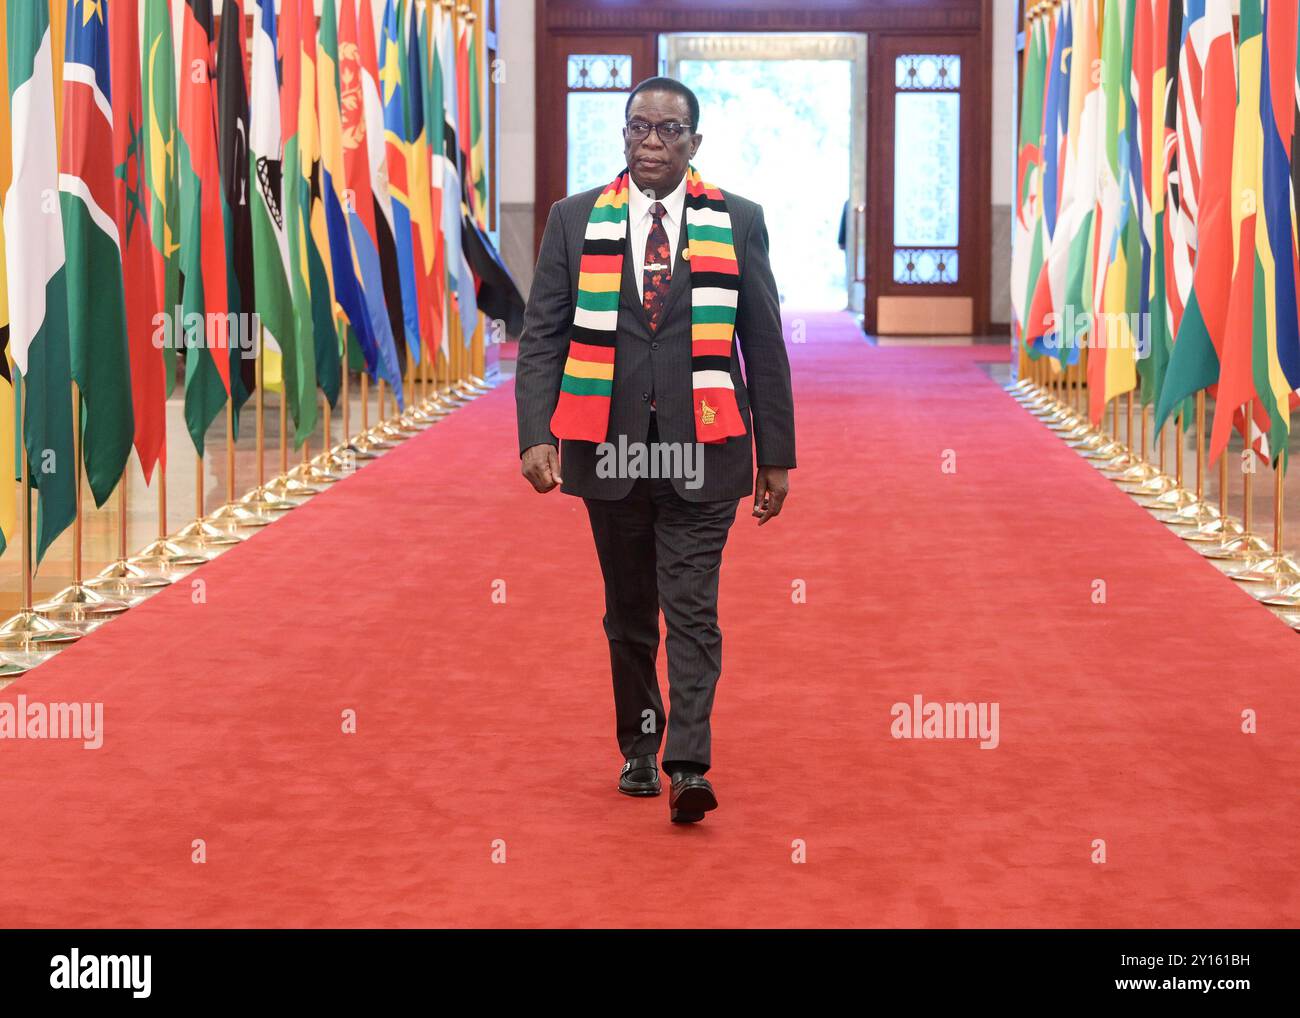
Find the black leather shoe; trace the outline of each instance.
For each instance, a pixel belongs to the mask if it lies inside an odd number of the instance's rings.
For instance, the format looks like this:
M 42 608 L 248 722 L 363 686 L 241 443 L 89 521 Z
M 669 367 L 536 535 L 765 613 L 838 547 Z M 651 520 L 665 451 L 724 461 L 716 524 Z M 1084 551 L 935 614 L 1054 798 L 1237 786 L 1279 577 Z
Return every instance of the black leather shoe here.
M 702 820 L 706 812 L 717 808 L 717 800 L 710 783 L 703 775 L 686 772 L 674 772 L 671 777 L 670 818 L 673 823 L 693 823 Z
M 620 774 L 618 786 L 619 792 L 633 796 L 658 796 L 661 792 L 661 784 L 655 755 L 651 754 L 627 759 Z

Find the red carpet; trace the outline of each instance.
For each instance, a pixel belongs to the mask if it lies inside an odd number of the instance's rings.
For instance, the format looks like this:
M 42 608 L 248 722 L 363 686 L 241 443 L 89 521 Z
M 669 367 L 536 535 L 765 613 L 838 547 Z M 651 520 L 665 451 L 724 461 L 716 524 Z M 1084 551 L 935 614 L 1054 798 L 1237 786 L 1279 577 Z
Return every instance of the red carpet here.
M 0 741 L 0 804 L 6 832 L 0 914 L 10 926 L 746 926 L 1294 926 L 1300 921 L 1299 688 L 1294 667 L 1298 639 L 1085 464 L 990 381 L 976 362 L 1003 357 L 1000 348 L 871 349 L 842 316 L 811 321 L 806 344 L 793 345 L 801 462 L 783 518 L 759 531 L 742 510 L 728 550 L 721 595 L 726 664 L 716 706 L 714 780 L 722 807 L 698 827 L 671 827 L 666 801 L 621 797 L 596 562 L 581 502 L 556 493 L 536 497 L 518 475 L 510 386 L 473 404 L 200 571 L 204 600 L 183 581 L 0 693 L 0 700 L 103 701 L 106 734 L 97 752 L 66 742 Z M 997 701 L 1001 744 L 892 739 L 890 705 L 918 694 L 935 701 Z M 1245 708 L 1258 712 L 1258 735 L 1239 732 Z M 357 734 L 340 733 L 345 710 L 357 711 Z M 793 581 L 806 581 L 807 604 L 791 603 Z M 1105 839 L 1107 863 L 1092 863 L 1093 839 Z M 193 840 L 204 839 L 207 863 L 191 862 Z M 1107 603 L 1092 603 L 1094 580 L 1106 581 Z M 796 838 L 806 845 L 806 864 L 790 861 Z M 956 473 L 940 471 L 945 449 L 955 452 Z

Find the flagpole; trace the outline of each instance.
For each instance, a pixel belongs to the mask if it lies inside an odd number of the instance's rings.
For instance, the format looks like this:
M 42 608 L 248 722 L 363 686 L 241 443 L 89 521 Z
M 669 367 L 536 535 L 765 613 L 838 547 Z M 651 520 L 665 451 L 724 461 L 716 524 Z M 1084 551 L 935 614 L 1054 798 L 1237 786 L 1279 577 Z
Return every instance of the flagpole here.
M 1139 499 L 1139 504 L 1156 513 L 1167 513 L 1197 504 L 1197 496 L 1185 488 L 1184 481 L 1184 442 L 1185 428 L 1184 413 L 1180 406 L 1174 420 L 1173 437 L 1175 445 L 1175 474 L 1170 484 L 1164 486 L 1164 490 L 1157 493 L 1153 487 L 1142 490 L 1143 498 Z M 1165 519 L 1158 514 L 1156 519 Z
M 120 598 L 139 599 L 151 592 L 169 585 L 172 581 L 164 576 L 150 573 L 129 562 L 127 549 L 128 509 L 127 474 L 125 470 L 117 488 L 118 504 L 118 556 L 115 562 L 85 584 L 91 589 Z
M 407 433 L 393 426 L 391 422 L 385 416 L 386 398 L 386 388 L 385 381 L 381 376 L 377 381 L 377 395 L 379 423 L 374 426 L 373 433 L 378 440 L 388 443 L 390 447 L 397 442 L 410 437 Z M 380 448 L 385 447 L 378 444 Z
M 130 604 L 114 599 L 106 598 L 85 586 L 82 581 L 83 553 L 83 522 L 84 516 L 81 411 L 79 388 L 74 380 L 72 384 L 72 415 L 75 494 L 75 512 L 73 520 L 72 583 L 45 601 L 36 605 L 34 610 L 48 618 L 94 626 L 107 620 L 109 616 L 120 614 L 130 609 Z
M 175 535 L 175 540 L 183 545 L 197 549 L 211 557 L 226 551 L 229 547 L 242 542 L 245 538 L 213 526 L 205 517 L 204 457 L 201 453 L 196 456 L 195 477 L 195 493 L 196 515 L 193 521 Z
M 48 648 L 52 649 L 75 642 L 85 635 L 84 631 L 61 626 L 37 613 L 33 606 L 33 579 L 31 481 L 25 438 L 25 434 L 18 443 L 21 455 L 22 525 L 23 535 L 21 551 L 22 599 L 19 612 L 0 626 L 0 648 L 25 651 Z M 6 663 L 0 666 L 0 675 L 17 676 L 28 669 L 20 664 Z M 15 391 L 19 398 L 17 418 L 22 423 L 21 403 L 23 382 L 20 372 L 14 371 Z
M 359 401 L 361 417 L 360 431 L 349 439 L 354 456 L 358 459 L 373 459 L 378 457 L 380 449 L 390 447 L 385 443 L 380 443 L 372 436 L 369 424 L 369 375 L 364 363 L 359 373 Z
M 1276 455 L 1273 466 L 1274 478 L 1274 493 L 1273 506 L 1274 520 L 1273 553 L 1262 561 L 1229 575 L 1233 579 L 1246 584 L 1268 584 L 1263 590 L 1251 593 L 1266 604 L 1277 607 L 1295 607 L 1300 604 L 1300 566 L 1293 557 L 1286 553 L 1284 545 L 1284 463 L 1285 448 L 1273 449 L 1270 445 L 1270 452 Z
M 281 388 L 279 404 L 280 456 L 280 474 L 266 487 L 269 494 L 276 499 L 294 501 L 298 505 L 306 497 L 318 494 L 322 489 L 306 483 L 296 476 L 296 471 L 290 471 L 288 464 L 288 420 L 287 403 L 288 383 L 284 373 L 282 360 L 281 375 Z
M 341 466 L 341 462 L 337 463 L 332 444 L 332 412 L 328 398 L 322 390 L 320 396 L 322 407 L 323 441 L 322 445 L 323 451 L 312 459 L 308 467 L 310 474 L 309 480 L 330 483 L 343 479 L 343 475 L 334 471 L 337 466 Z
M 1219 512 L 1216 507 L 1204 501 L 1204 484 L 1203 453 L 1205 429 L 1205 394 L 1203 390 L 1197 394 L 1194 436 L 1196 444 L 1196 456 L 1195 489 L 1192 499 L 1184 506 L 1172 512 L 1158 515 L 1157 519 L 1171 526 L 1196 528 L 1190 534 L 1213 526 L 1219 518 Z M 1181 432 L 1178 449 L 1179 457 L 1179 482 L 1181 488 L 1184 452 Z M 1191 540 L 1214 540 L 1218 531 L 1210 531 L 1210 536 L 1206 538 L 1191 536 Z M 1182 533 L 1185 539 L 1189 539 L 1189 533 Z
M 236 494 L 236 447 L 234 429 L 234 403 L 233 392 L 234 378 L 232 373 L 231 383 L 232 391 L 226 402 L 226 479 L 227 501 L 209 517 L 213 522 L 227 529 L 242 527 L 262 527 L 274 522 L 274 518 L 253 509 L 248 503 L 240 501 Z M 260 397 L 260 385 L 257 392 Z
M 1221 545 L 1208 549 L 1202 553 L 1205 557 L 1218 561 L 1237 561 L 1243 565 L 1240 571 L 1244 572 L 1266 560 L 1270 555 L 1272 550 L 1266 540 L 1253 532 L 1253 481 L 1255 452 L 1249 435 L 1253 425 L 1253 400 L 1244 405 L 1246 435 L 1244 452 L 1245 462 L 1250 464 L 1249 469 L 1243 470 L 1243 497 L 1242 532 Z M 1226 447 L 1220 455 L 1225 458 L 1229 455 Z
M 166 572 L 185 571 L 203 564 L 210 560 L 206 556 L 188 551 L 170 539 L 167 527 L 166 429 L 166 419 L 164 413 L 163 424 L 163 449 L 157 465 L 157 503 L 158 529 L 156 539 L 127 561 L 133 566 L 156 567 Z
M 256 420 L 256 456 L 257 484 L 253 491 L 244 496 L 241 502 L 247 508 L 257 513 L 282 512 L 295 508 L 299 503 L 295 501 L 276 497 L 267 487 L 265 472 L 265 328 L 259 317 L 258 350 L 256 365 L 256 390 L 255 394 Z
M 1220 495 L 1218 507 L 1203 503 L 1205 492 L 1205 435 L 1206 393 L 1202 389 L 1196 395 L 1195 428 L 1196 454 L 1195 460 L 1197 505 L 1181 511 L 1191 520 L 1200 522 L 1195 528 L 1179 534 L 1184 540 L 1194 543 L 1222 543 L 1225 535 L 1236 536 L 1242 533 L 1242 528 L 1236 521 L 1227 517 L 1226 486 L 1226 457 L 1221 464 Z

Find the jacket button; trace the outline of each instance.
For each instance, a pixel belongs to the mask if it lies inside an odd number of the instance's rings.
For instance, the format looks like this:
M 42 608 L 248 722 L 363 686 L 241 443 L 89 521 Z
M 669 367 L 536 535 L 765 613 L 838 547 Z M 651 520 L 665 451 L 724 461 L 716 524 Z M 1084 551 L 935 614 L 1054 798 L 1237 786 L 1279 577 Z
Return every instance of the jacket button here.
M 657 342 L 652 342 L 652 350 L 656 350 L 659 349 L 659 343 Z

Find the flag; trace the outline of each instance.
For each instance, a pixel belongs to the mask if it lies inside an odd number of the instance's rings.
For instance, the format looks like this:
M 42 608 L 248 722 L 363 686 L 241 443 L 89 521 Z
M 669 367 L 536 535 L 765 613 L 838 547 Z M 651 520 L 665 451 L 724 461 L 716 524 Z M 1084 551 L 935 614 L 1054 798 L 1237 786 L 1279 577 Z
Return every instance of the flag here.
M 424 30 L 426 19 L 419 16 L 414 1 L 407 4 L 406 40 L 408 60 L 406 81 L 408 118 L 409 202 L 412 223 L 413 249 L 420 331 L 425 349 L 431 353 L 438 348 L 441 338 L 441 313 L 442 289 L 435 277 L 438 265 L 434 255 L 439 239 L 433 207 L 433 192 L 431 182 L 432 163 L 425 115 L 428 72 L 425 56 L 427 41 Z
M 281 84 L 278 57 L 278 27 L 274 0 L 255 0 L 252 56 L 249 143 L 253 285 L 255 304 L 262 326 L 263 385 L 281 392 L 282 360 L 286 349 L 291 359 L 294 343 L 294 320 L 288 280 L 289 257 L 282 202 L 283 175 L 280 94 Z
M 1109 399 L 1133 388 L 1136 381 L 1131 332 L 1127 324 L 1127 306 L 1130 284 L 1130 257 L 1133 251 L 1130 214 L 1133 210 L 1129 175 L 1129 84 L 1131 80 L 1131 47 L 1125 47 L 1125 26 L 1134 23 L 1135 0 L 1112 0 L 1104 6 L 1100 71 L 1104 116 L 1101 141 L 1093 308 L 1101 317 L 1101 338 L 1090 350 L 1088 365 L 1089 410 L 1092 423 L 1099 424 Z
M 463 175 L 464 155 L 458 139 L 459 104 L 456 46 L 451 18 L 444 15 L 437 56 L 442 77 L 444 104 L 444 142 L 443 225 L 445 260 L 450 284 L 456 295 L 463 345 L 469 347 L 478 323 L 478 316 L 473 275 L 465 255 L 462 238 L 462 220 L 464 204 Z
M 1239 27 L 1237 104 L 1232 147 L 1232 278 L 1229 291 L 1226 332 L 1220 355 L 1220 372 L 1210 444 L 1210 458 L 1212 462 L 1227 448 L 1234 416 L 1241 405 L 1256 399 L 1252 362 L 1256 329 L 1265 325 L 1255 317 L 1259 308 L 1256 297 L 1257 261 L 1256 254 L 1258 209 L 1261 201 L 1262 173 L 1261 77 L 1263 72 L 1262 35 L 1262 14 L 1259 0 L 1242 0 Z
M 65 245 L 70 362 L 82 409 L 82 454 L 87 480 L 97 506 L 103 506 L 121 477 L 130 454 L 134 428 L 120 237 L 115 218 L 114 146 L 108 23 L 104 6 L 95 0 L 67 0 L 67 25 L 64 56 L 63 139 L 59 155 L 59 193 Z
M 283 148 L 283 207 L 289 256 L 288 273 L 294 323 L 293 357 L 283 364 L 289 411 L 295 423 L 295 447 L 301 446 L 314 429 L 317 414 L 315 349 L 310 260 L 311 174 L 310 135 L 314 133 L 315 89 L 314 70 L 306 66 L 304 38 L 310 27 L 303 23 L 313 18 L 310 0 L 282 0 L 280 50 L 282 57 L 281 117 Z
M 1199 55 L 1186 63 L 1190 72 L 1184 76 L 1183 97 L 1191 95 L 1195 102 L 1179 103 L 1191 125 L 1199 124 L 1199 186 L 1196 190 L 1196 254 L 1190 294 L 1176 334 L 1166 376 L 1157 404 L 1155 423 L 1158 429 L 1185 399 L 1214 384 L 1219 376 L 1220 358 L 1226 338 L 1228 301 L 1233 272 L 1234 220 L 1240 205 L 1232 188 L 1237 82 L 1232 16 L 1227 4 L 1210 0 L 1187 0 L 1185 53 Z M 1200 90 L 1194 90 L 1191 67 L 1200 67 Z
M 155 250 L 151 240 L 144 156 L 145 128 L 142 103 L 138 0 L 114 0 L 110 10 L 111 68 L 113 117 L 114 217 L 120 240 L 134 428 L 134 443 L 146 483 L 150 482 L 155 465 L 166 462 L 166 382 L 164 355 L 153 340 L 157 330 L 156 315 L 163 309 L 155 277 Z
M 1041 260 L 1041 249 L 1037 221 L 1041 213 L 1039 164 L 1043 105 L 1045 101 L 1044 79 L 1046 58 L 1043 42 L 1044 18 L 1036 18 L 1030 24 L 1022 75 L 1021 113 L 1017 165 L 1017 202 L 1015 212 L 1011 277 L 1011 300 L 1021 344 L 1029 351 L 1028 318 L 1031 294 L 1030 279 L 1036 280 Z
M 402 379 L 391 317 L 386 300 L 386 283 L 378 237 L 378 198 L 372 188 L 372 168 L 369 139 L 370 121 L 368 117 L 356 8 L 352 2 L 344 2 L 339 9 L 339 79 L 345 192 L 353 198 L 345 204 L 365 305 L 375 343 L 373 352 L 363 348 L 369 372 L 400 392 Z M 376 136 L 375 145 L 384 146 L 382 136 Z M 364 335 L 358 330 L 358 340 L 364 342 Z
M 1260 106 L 1260 205 L 1256 220 L 1255 326 L 1251 356 L 1254 386 L 1268 422 L 1269 445 L 1276 456 L 1285 457 L 1288 445 L 1291 386 L 1282 367 L 1280 353 L 1285 347 L 1290 364 L 1300 363 L 1300 322 L 1297 318 L 1291 166 L 1291 135 L 1295 119 L 1295 89 L 1297 0 L 1267 0 L 1261 52 Z
M 1088 323 L 1093 310 L 1094 276 L 1094 235 L 1098 197 L 1097 180 L 1099 153 L 1099 134 L 1102 122 L 1102 96 L 1097 68 L 1099 64 L 1099 29 L 1097 0 L 1077 0 L 1074 22 L 1069 131 L 1069 160 L 1073 169 L 1071 192 L 1072 217 L 1064 298 L 1065 305 L 1075 309 L 1076 321 Z M 1089 337 L 1079 335 L 1076 325 L 1076 336 L 1065 338 L 1080 348 Z
M 468 216 L 464 221 L 466 254 L 478 283 L 477 302 L 480 310 L 495 322 L 501 322 L 508 335 L 519 335 L 522 331 L 525 303 L 517 285 L 486 233 Z
M 307 231 L 306 240 L 307 269 L 311 295 L 311 320 L 314 343 L 315 381 L 324 394 L 330 406 L 335 406 L 341 389 L 341 357 L 334 315 L 336 301 L 329 257 L 329 238 L 322 189 L 319 104 L 318 100 L 317 37 L 314 5 L 308 0 L 303 0 L 301 15 L 303 22 L 302 95 L 305 101 L 299 121 L 302 167 L 308 179 Z
M 445 250 L 443 231 L 444 172 L 443 167 L 443 114 L 442 77 L 436 61 L 436 45 L 443 10 L 438 4 L 428 4 L 427 16 L 419 22 L 424 65 L 424 80 L 423 107 L 430 167 L 430 211 L 433 233 L 431 282 L 433 326 L 438 348 L 445 356 L 447 352 L 447 308 Z
M 1063 318 L 1072 211 L 1068 191 L 1073 176 L 1070 161 L 1065 157 L 1071 93 L 1070 70 L 1072 39 L 1070 8 L 1063 5 L 1056 13 L 1057 24 L 1049 70 L 1045 104 L 1042 148 L 1043 168 L 1043 260 L 1029 308 L 1029 341 L 1033 347 L 1052 352 L 1064 362 L 1074 362 L 1069 354 L 1074 348 L 1061 342 L 1060 325 Z
M 394 215 L 388 181 L 387 151 L 383 95 L 379 82 L 379 63 L 375 39 L 375 20 L 370 0 L 359 0 L 358 14 L 360 34 L 358 52 L 362 99 L 368 141 L 369 171 L 369 188 L 374 204 L 374 222 L 385 297 L 398 364 L 399 380 L 405 360 L 406 343 L 400 342 L 406 335 L 406 318 L 394 229 Z M 404 408 L 404 394 L 400 381 L 393 386 L 399 408 Z
M 377 356 L 376 343 L 362 285 L 359 278 L 347 210 L 352 199 L 348 193 L 345 168 L 337 22 L 335 0 L 324 0 L 321 17 L 318 59 L 318 97 L 320 110 L 322 190 L 332 277 L 337 301 L 357 340 L 366 370 L 373 375 Z
M 76 509 L 76 477 L 73 442 L 66 264 L 59 191 L 52 39 L 46 3 L 10 2 L 6 6 L 10 133 L 12 140 L 11 178 L 3 209 L 9 320 L 9 348 L 18 377 L 17 391 L 23 418 L 23 436 L 31 481 L 39 494 L 36 551 L 38 563 L 58 535 L 72 523 Z
M 185 418 L 195 449 L 203 455 L 205 430 L 223 409 L 230 392 L 228 334 L 228 266 L 225 217 L 216 134 L 217 104 L 213 86 L 215 62 L 211 0 L 184 0 L 178 124 L 179 132 L 178 170 L 180 253 L 186 352 Z
M 0 498 L 0 555 L 4 552 L 17 527 L 17 505 L 10 482 L 16 477 L 16 427 L 13 378 L 9 355 L 9 319 L 5 244 L 0 242 L 0 479 L 4 480 L 7 495 Z M 0 60 L 0 139 L 0 213 L 11 181 L 11 138 L 8 96 L 8 69 L 7 60 Z M 6 0 L 0 0 L 0 52 L 7 54 L 7 21 Z
M 148 215 L 152 237 L 155 284 L 163 311 L 171 317 L 180 303 L 179 215 L 177 145 L 177 85 L 171 14 L 167 0 L 144 0 L 144 31 L 142 79 L 142 101 L 145 119 L 143 154 L 148 196 Z M 166 395 L 170 396 L 175 386 L 177 350 L 174 344 L 168 341 L 163 348 Z M 180 324 L 174 323 L 173 336 Z
M 486 155 L 485 136 L 482 111 L 485 104 L 485 91 L 486 85 L 483 73 L 485 37 L 479 29 L 479 20 L 470 21 L 466 19 L 465 30 L 468 36 L 468 47 L 469 134 L 468 139 L 469 165 L 469 187 L 471 213 L 480 229 L 487 230 L 487 180 L 485 164 Z
M 1169 203 L 1178 197 L 1177 179 L 1179 162 L 1177 109 L 1179 61 L 1183 19 L 1180 0 L 1155 0 L 1152 40 L 1156 57 L 1151 91 L 1158 108 L 1151 124 L 1148 183 L 1152 211 L 1151 268 L 1149 275 L 1150 350 L 1148 369 L 1143 374 L 1142 402 L 1153 402 L 1162 387 L 1183 304 L 1169 264 L 1177 223 L 1178 207 Z
M 383 108 L 387 167 L 394 239 L 399 273 L 403 319 L 407 347 L 413 360 L 418 364 L 421 342 L 411 205 L 410 153 L 406 79 L 407 61 L 400 0 L 386 0 L 383 18 L 382 54 L 380 60 L 380 83 Z
M 254 390 L 256 382 L 256 336 L 252 331 L 252 314 L 256 308 L 249 173 L 249 97 L 244 59 L 248 43 L 243 0 L 224 0 L 217 63 L 219 106 L 219 159 L 227 228 L 227 246 L 230 270 L 228 284 L 230 314 L 239 316 L 238 342 L 232 342 L 229 349 L 231 386 L 234 403 L 234 430 L 238 437 L 239 411 Z

